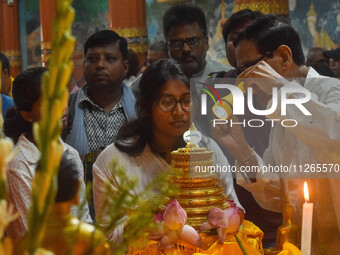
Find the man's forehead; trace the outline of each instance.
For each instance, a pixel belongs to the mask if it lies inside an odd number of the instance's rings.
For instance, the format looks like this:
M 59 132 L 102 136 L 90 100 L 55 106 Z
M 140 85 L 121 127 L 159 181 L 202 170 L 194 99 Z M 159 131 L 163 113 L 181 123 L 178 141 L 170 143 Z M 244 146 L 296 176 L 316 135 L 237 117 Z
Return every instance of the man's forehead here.
M 243 41 L 239 41 L 236 47 L 236 51 L 241 52 L 249 50 L 256 51 L 258 51 L 256 42 L 253 40 L 241 40 Z
M 237 44 L 235 54 L 237 59 L 237 63 L 238 65 L 242 64 L 250 59 L 253 59 L 253 55 L 259 53 L 257 46 L 255 42 L 250 40 L 242 40 Z
M 120 51 L 118 42 L 114 42 L 116 43 L 105 44 L 101 44 L 90 47 L 87 51 L 87 55 L 91 53 L 91 54 L 93 53 L 106 52 L 112 52 L 112 53 L 117 51 L 118 50 Z
M 199 36 L 203 36 L 203 32 L 199 26 L 198 22 L 196 20 L 195 22 L 189 23 L 180 24 L 173 27 L 169 30 L 168 36 L 169 38 L 174 37 L 188 37 Z

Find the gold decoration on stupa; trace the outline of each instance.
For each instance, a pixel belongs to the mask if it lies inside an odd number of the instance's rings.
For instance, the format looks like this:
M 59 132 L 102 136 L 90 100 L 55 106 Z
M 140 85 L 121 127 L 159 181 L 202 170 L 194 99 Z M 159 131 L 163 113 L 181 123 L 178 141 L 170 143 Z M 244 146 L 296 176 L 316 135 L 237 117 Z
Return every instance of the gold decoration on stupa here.
M 190 1 L 191 0 L 158 0 L 156 1 L 160 3 L 173 4 L 178 4 Z
M 223 192 L 223 188 L 218 183 L 217 174 L 213 174 L 208 171 L 201 171 L 213 166 L 213 152 L 203 147 L 198 146 L 202 138 L 201 134 L 197 129 L 193 123 L 187 132 L 182 135 L 187 144 L 185 148 L 180 148 L 172 152 L 172 180 L 176 187 L 176 191 L 170 197 L 177 200 L 182 208 L 187 212 L 187 219 L 186 224 L 198 230 L 201 225 L 208 221 L 207 217 L 213 208 L 217 207 L 223 210 L 228 208 L 229 204 L 226 201 L 226 196 Z M 168 250 L 159 250 L 159 242 L 151 240 L 147 242 L 146 246 L 141 249 L 137 249 L 131 250 L 129 254 L 135 255 L 148 254 L 175 254 L 179 255 L 202 254 L 221 254 L 225 251 L 238 255 L 242 254 L 233 234 L 227 236 L 224 244 L 218 244 L 218 235 L 213 232 L 203 232 L 199 233 L 202 239 L 202 247 L 200 248 L 191 245 L 183 240 L 178 241 L 175 248 Z M 237 236 L 242 239 L 245 248 L 248 254 L 258 255 L 262 254 L 262 243 L 263 233 L 259 228 L 249 221 L 245 220 L 239 230 Z M 194 170 L 201 169 L 199 173 Z
M 314 16 L 314 19 L 316 19 L 317 13 L 315 11 L 314 3 L 311 3 L 309 11 L 308 10 L 307 15 L 308 19 L 312 19 Z
M 193 123 L 189 130 L 185 132 L 183 136 L 188 145 L 185 148 L 181 148 L 171 153 L 172 157 L 172 168 L 174 173 L 173 180 L 178 187 L 177 195 L 173 196 L 179 202 L 181 206 L 188 214 L 187 224 L 197 229 L 205 222 L 210 211 L 215 207 L 225 209 L 230 206 L 225 202 L 227 197 L 223 193 L 223 188 L 219 186 L 217 176 L 209 172 L 208 169 L 214 164 L 212 157 L 214 152 L 198 145 L 202 137 L 201 133 L 195 128 Z
M 269 14 L 269 13 L 273 14 L 282 15 L 288 16 L 289 12 L 289 4 L 288 0 L 235 0 L 234 3 L 234 13 L 244 9 L 250 9 L 254 11 L 259 11 L 265 14 Z
M 317 22 L 317 14 L 315 10 L 314 3 L 312 2 L 310 6 L 309 10 L 306 15 L 307 15 L 308 28 L 310 33 L 313 37 L 313 47 L 320 47 L 329 50 L 336 48 L 337 46 L 332 40 L 329 35 L 327 31 L 323 28 L 321 28 L 321 31 L 318 31 L 316 26 Z

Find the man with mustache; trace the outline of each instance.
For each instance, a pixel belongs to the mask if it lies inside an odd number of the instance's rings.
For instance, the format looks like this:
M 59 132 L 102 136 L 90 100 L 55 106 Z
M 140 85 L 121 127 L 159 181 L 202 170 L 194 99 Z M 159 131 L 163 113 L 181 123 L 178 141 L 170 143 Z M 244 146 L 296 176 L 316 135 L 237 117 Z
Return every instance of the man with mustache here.
M 187 76 L 191 78 L 201 78 L 208 77 L 209 73 L 219 71 L 225 71 L 231 69 L 231 68 L 218 62 L 206 59 L 206 53 L 209 48 L 207 24 L 205 14 L 199 7 L 191 5 L 176 5 L 167 10 L 163 17 L 163 33 L 167 43 L 169 56 L 179 62 Z
M 340 165 L 340 82 L 336 79 L 320 75 L 312 68 L 305 65 L 305 60 L 299 35 L 289 22 L 282 17 L 271 15 L 267 15 L 257 19 L 240 33 L 234 42 L 236 49 L 237 68 L 242 72 L 237 79 L 236 84 L 243 80 L 246 87 L 252 87 L 255 94 L 264 93 L 263 101 L 269 110 L 273 103 L 273 91 L 277 90 L 278 98 L 277 108 L 265 115 L 274 122 L 270 135 L 269 144 L 262 157 L 253 150 L 245 138 L 241 125 L 220 125 L 213 128 L 215 138 L 219 139 L 219 144 L 227 149 L 237 161 L 236 165 L 241 172 L 237 173 L 238 177 L 238 183 L 253 194 L 259 204 L 265 209 L 272 211 L 281 212 L 285 203 L 289 200 L 290 204 L 294 207 L 293 222 L 301 225 L 302 215 L 302 205 L 305 201 L 303 194 L 304 181 L 307 181 L 310 192 L 310 201 L 314 204 L 312 228 L 312 250 L 310 254 L 316 255 L 327 254 L 337 254 L 340 249 L 340 195 L 340 181 L 338 173 L 329 168 L 333 165 Z M 304 108 L 299 109 L 293 104 L 289 104 L 286 108 L 284 102 L 304 98 L 302 91 L 310 97 L 301 104 Z M 296 126 L 283 126 L 282 121 L 286 119 L 296 121 Z M 301 166 L 301 170 L 289 171 L 289 167 Z M 314 171 L 313 167 L 323 165 L 323 171 Z M 236 115 L 230 117 L 234 123 L 239 121 Z M 266 171 L 270 166 L 275 167 L 278 171 Z M 242 171 L 242 169 L 255 169 L 255 171 Z M 280 97 L 287 92 L 286 97 Z M 287 170 L 281 170 L 284 166 Z
M 120 128 L 127 120 L 133 120 L 136 116 L 135 107 L 135 99 L 130 88 L 123 83 L 129 67 L 127 58 L 128 54 L 127 44 L 126 40 L 113 31 L 107 30 L 103 30 L 95 33 L 89 37 L 84 46 L 85 63 L 84 64 L 84 76 L 87 83 L 80 90 L 75 93 L 70 95 L 69 105 L 68 134 L 66 138 L 66 142 L 75 148 L 83 159 L 85 174 L 85 183 L 92 182 L 92 164 L 103 149 L 112 143 L 116 141 L 116 136 Z M 92 201 L 89 202 L 91 215 L 94 221 L 94 209 Z
M 173 6 L 166 11 L 163 17 L 163 32 L 167 45 L 169 56 L 179 62 L 188 78 L 207 78 L 210 73 L 214 72 L 227 71 L 231 69 L 231 67 L 212 60 L 206 59 L 206 54 L 209 48 L 207 22 L 203 10 L 196 6 L 183 4 Z M 137 98 L 139 94 L 139 79 L 132 85 L 132 89 Z

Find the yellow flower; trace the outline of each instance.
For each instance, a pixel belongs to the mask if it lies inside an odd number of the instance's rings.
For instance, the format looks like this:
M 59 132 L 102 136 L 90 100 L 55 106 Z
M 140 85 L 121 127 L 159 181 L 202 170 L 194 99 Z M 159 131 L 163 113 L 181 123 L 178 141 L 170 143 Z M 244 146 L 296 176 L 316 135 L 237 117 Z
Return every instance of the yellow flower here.
M 0 254 L 5 255 L 12 255 L 13 253 L 13 240 L 11 238 L 5 237 L 2 241 L 1 243 L 0 241 Z
M 5 180 L 6 178 L 6 166 L 9 161 L 13 159 L 16 153 L 15 151 L 12 151 L 13 147 L 13 143 L 10 139 L 6 138 L 2 139 L 0 139 L 0 179 Z
M 43 248 L 38 248 L 38 250 L 37 248 L 33 254 L 34 255 L 54 255 L 54 253 Z M 25 255 L 29 255 L 31 254 L 26 251 L 24 254 Z
M 14 213 L 14 207 L 10 204 L 11 205 L 7 205 L 7 201 L 2 199 L 1 201 L 0 199 L 0 239 L 2 239 L 5 230 L 9 223 L 16 219 L 19 215 L 19 213 Z
M 54 253 L 45 249 L 41 248 L 38 248 L 34 253 L 34 255 L 53 255 Z

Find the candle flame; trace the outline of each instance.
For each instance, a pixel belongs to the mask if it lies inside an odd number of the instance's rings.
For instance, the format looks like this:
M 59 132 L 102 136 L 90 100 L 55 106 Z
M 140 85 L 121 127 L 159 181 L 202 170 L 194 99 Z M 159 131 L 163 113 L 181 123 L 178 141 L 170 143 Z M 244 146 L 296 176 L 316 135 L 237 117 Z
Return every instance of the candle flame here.
M 307 183 L 305 180 L 304 185 L 304 196 L 306 204 L 308 201 L 309 203 L 309 193 Z

